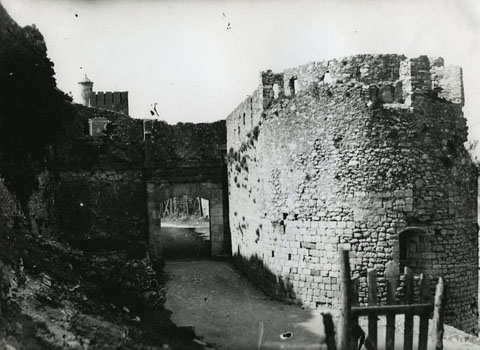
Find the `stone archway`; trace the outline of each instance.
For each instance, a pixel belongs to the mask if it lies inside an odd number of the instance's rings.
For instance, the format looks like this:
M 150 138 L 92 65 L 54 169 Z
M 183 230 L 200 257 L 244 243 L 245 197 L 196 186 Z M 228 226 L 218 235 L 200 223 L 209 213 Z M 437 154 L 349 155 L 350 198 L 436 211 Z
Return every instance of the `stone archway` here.
M 151 257 L 159 259 L 162 255 L 162 247 L 158 245 L 159 240 L 155 239 L 160 235 L 161 225 L 161 218 L 160 205 L 165 199 L 187 195 L 191 197 L 200 197 L 209 200 L 210 224 L 211 250 L 211 257 L 215 258 L 223 254 L 225 250 L 224 209 L 222 183 L 206 182 L 199 183 L 179 183 L 173 184 L 169 183 L 165 184 L 147 183 L 147 204 L 148 218 L 149 248 Z

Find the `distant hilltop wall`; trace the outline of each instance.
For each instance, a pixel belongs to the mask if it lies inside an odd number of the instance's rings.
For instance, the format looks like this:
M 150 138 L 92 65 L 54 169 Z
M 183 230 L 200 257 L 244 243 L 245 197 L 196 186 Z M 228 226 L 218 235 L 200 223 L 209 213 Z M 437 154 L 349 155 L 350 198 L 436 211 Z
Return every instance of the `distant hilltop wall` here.
M 447 323 L 470 332 L 477 333 L 478 272 L 477 172 L 463 144 L 467 139 L 467 125 L 462 113 L 463 99 L 462 70 L 458 67 L 444 67 L 442 58 L 407 58 L 402 55 L 360 55 L 351 57 L 312 63 L 278 73 L 262 72 L 260 86 L 227 117 L 229 216 L 233 252 L 243 264 L 248 275 L 267 291 L 277 297 L 313 307 L 336 306 L 339 302 L 338 249 L 349 248 L 352 274 L 360 276 L 361 286 L 365 286 L 367 269 L 376 268 L 379 273 L 379 298 L 385 302 L 386 294 L 383 274 L 388 263 L 401 269 L 409 265 L 416 274 L 424 273 L 434 280 L 443 275 L 450 286 L 446 314 Z
M 89 96 L 89 106 L 92 107 L 109 110 L 117 112 L 128 115 L 129 114 L 128 99 L 128 92 L 91 92 Z
M 93 91 L 93 87 L 94 83 L 86 76 L 78 84 L 78 90 L 75 98 L 76 102 L 88 107 L 93 107 L 101 109 L 113 111 L 127 115 L 129 114 L 128 99 L 128 91 L 120 92 L 97 92 Z

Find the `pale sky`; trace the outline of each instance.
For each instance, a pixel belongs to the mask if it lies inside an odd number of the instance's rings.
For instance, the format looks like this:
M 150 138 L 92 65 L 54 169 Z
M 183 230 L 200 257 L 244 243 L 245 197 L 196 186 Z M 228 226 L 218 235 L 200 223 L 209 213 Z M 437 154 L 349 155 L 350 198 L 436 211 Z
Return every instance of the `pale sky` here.
M 463 67 L 466 98 L 465 112 L 471 129 L 471 136 L 480 139 L 480 97 L 476 93 L 480 85 L 480 2 L 474 0 L 358 1 L 222 1 L 84 0 L 0 0 L 15 20 L 22 26 L 35 23 L 45 37 L 49 56 L 55 64 L 58 87 L 67 92 L 77 90 L 77 83 L 86 73 L 93 82 L 95 91 L 129 91 L 130 114 L 134 117 L 149 117 L 150 106 L 156 101 L 161 118 L 169 122 L 205 122 L 223 119 L 248 95 L 259 85 L 259 71 L 270 69 L 277 71 L 315 61 L 356 54 L 375 53 L 396 53 L 414 57 L 424 54 L 444 57 L 446 65 L 457 65 Z

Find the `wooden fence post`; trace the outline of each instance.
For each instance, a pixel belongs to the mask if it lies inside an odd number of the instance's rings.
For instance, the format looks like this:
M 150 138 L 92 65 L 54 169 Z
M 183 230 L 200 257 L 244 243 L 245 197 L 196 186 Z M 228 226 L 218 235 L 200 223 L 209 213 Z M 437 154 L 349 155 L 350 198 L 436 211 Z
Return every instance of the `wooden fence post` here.
M 339 323 L 340 332 L 339 335 L 339 350 L 351 350 L 350 334 L 351 308 L 351 285 L 350 274 L 349 251 L 342 248 L 340 256 L 340 269 L 341 295 L 341 311 Z
M 368 271 L 368 306 L 377 306 L 377 269 L 372 270 Z M 373 343 L 376 347 L 378 342 L 377 339 L 377 315 L 373 313 L 368 316 L 368 339 Z
M 413 350 L 413 333 L 414 319 L 414 315 L 410 313 L 406 313 L 405 316 L 404 341 L 404 350 Z M 407 305 L 413 304 L 414 298 L 414 278 L 413 271 L 410 267 L 405 267 L 405 300 Z
M 377 289 L 377 270 L 368 270 L 368 307 L 358 307 L 353 297 L 353 281 L 350 277 L 349 252 L 342 249 L 340 259 L 340 281 L 342 285 L 342 305 L 339 326 L 339 350 L 350 350 L 353 346 L 364 347 L 368 350 L 378 350 L 378 328 L 377 316 L 386 314 L 387 320 L 385 350 L 395 350 L 395 318 L 397 314 L 405 316 L 404 334 L 403 345 L 404 350 L 413 350 L 414 315 L 420 315 L 418 346 L 418 350 L 427 350 L 429 325 L 429 318 L 432 308 L 428 276 L 421 273 L 419 281 L 420 293 L 419 303 L 415 305 L 415 286 L 413 270 L 405 266 L 405 279 L 404 284 L 405 304 L 396 306 L 396 290 L 399 273 L 397 264 L 392 262 L 387 264 L 385 268 L 385 275 L 387 282 L 387 306 L 378 306 Z M 434 345 L 434 350 L 443 350 L 444 319 L 445 305 L 445 291 L 444 280 L 440 276 L 436 289 L 434 304 L 434 315 L 433 320 L 435 332 Z M 357 322 L 360 316 L 368 316 L 368 337 Z M 359 342 L 355 345 L 354 339 Z
M 418 350 L 427 350 L 428 340 L 429 315 L 430 313 L 425 313 L 420 315 L 419 336 Z M 429 291 L 429 287 L 430 283 L 427 275 L 421 274 L 420 277 L 420 303 L 425 303 L 430 302 Z
M 443 350 L 444 318 L 444 301 L 445 303 L 444 292 L 445 287 L 444 284 L 444 280 L 440 276 L 437 284 L 434 302 L 434 307 L 433 320 L 435 333 L 434 336 L 434 350 Z
M 354 276 L 356 277 L 351 278 L 351 284 L 350 282 L 351 290 L 351 307 L 354 307 L 359 305 L 358 301 L 359 295 L 359 276 Z M 358 317 L 352 316 L 351 318 L 351 322 L 350 326 L 357 324 L 358 324 Z
M 396 300 L 397 280 L 399 273 L 397 265 L 393 262 L 386 263 L 385 275 L 387 282 L 387 304 L 392 305 L 396 304 Z M 386 316 L 387 325 L 386 323 L 386 343 L 385 350 L 394 350 L 395 346 L 395 313 L 391 313 Z

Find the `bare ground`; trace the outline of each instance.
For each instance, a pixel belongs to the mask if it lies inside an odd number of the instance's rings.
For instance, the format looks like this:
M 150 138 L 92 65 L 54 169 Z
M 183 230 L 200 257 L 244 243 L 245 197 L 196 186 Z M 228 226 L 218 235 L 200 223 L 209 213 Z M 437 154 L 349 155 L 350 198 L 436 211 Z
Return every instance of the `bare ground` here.
M 172 311 L 172 320 L 179 326 L 192 327 L 195 332 L 204 342 L 224 350 L 277 349 L 326 349 L 322 311 L 332 313 L 335 319 L 338 310 L 309 310 L 296 305 L 290 305 L 271 299 L 259 290 L 244 277 L 240 275 L 230 263 L 206 260 L 204 255 L 201 260 L 195 260 L 195 254 L 190 256 L 187 262 L 181 254 L 173 260 L 167 261 L 165 268 L 168 279 L 166 285 L 167 291 L 165 307 Z M 188 221 L 181 224 L 173 223 L 162 229 L 165 238 L 173 251 L 188 247 L 202 249 L 202 225 L 188 229 Z M 480 350 L 480 339 L 467 334 L 452 327 L 445 326 L 444 350 Z M 403 349 L 403 319 L 397 316 L 396 349 Z M 380 318 L 378 325 L 379 349 L 384 349 L 386 323 L 384 318 Z M 366 319 L 360 319 L 361 327 L 367 330 Z M 290 338 L 281 338 L 286 331 L 291 333 Z M 418 344 L 418 333 L 415 333 L 414 344 Z M 419 319 L 415 318 L 415 326 L 418 330 Z M 432 348 L 432 337 L 430 337 L 428 349 Z
M 197 336 L 202 336 L 204 342 L 214 344 L 223 349 L 263 349 L 294 348 L 301 349 L 318 348 L 324 338 L 323 328 L 315 326 L 321 319 L 310 310 L 304 310 L 297 306 L 285 304 L 271 299 L 255 288 L 235 271 L 229 263 L 204 260 L 187 262 L 166 262 L 165 270 L 170 279 L 167 283 L 167 297 L 166 308 L 173 311 L 172 319 L 177 325 L 194 327 Z M 292 336 L 282 341 L 281 334 L 291 332 Z
M 271 299 L 252 285 L 248 280 L 238 274 L 228 262 L 205 261 L 172 261 L 166 263 L 165 270 L 168 275 L 166 308 L 172 311 L 172 320 L 179 326 L 188 326 L 193 327 L 197 336 L 202 337 L 204 342 L 214 344 L 223 349 L 326 349 L 322 315 L 320 310 L 308 310 L 296 305 L 290 305 Z M 444 350 L 480 350 L 480 339 L 449 326 L 445 326 Z M 396 349 L 403 349 L 403 318 L 397 317 Z M 379 349 L 384 349 L 386 322 L 382 317 L 378 324 Z M 281 335 L 285 332 L 292 332 L 291 338 L 282 340 Z M 362 329 L 367 330 L 366 319 L 360 319 Z M 415 333 L 414 344 L 418 344 L 418 333 Z M 418 330 L 419 319 L 415 317 L 415 326 Z M 430 337 L 428 349 L 432 349 L 432 337 Z M 335 310 L 322 310 L 334 314 Z

